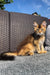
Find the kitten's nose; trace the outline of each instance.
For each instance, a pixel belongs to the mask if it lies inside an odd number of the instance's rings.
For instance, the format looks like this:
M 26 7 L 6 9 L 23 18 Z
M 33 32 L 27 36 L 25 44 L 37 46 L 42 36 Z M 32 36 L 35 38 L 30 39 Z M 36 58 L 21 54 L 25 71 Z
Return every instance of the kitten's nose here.
M 39 33 L 41 33 L 41 30 L 39 30 Z

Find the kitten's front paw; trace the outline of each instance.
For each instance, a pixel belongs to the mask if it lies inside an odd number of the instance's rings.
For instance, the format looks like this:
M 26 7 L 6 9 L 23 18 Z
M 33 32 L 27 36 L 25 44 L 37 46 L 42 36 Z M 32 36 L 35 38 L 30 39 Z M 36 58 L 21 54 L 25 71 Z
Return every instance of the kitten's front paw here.
M 38 51 L 39 54 L 46 53 L 48 52 L 44 50 L 45 51 Z
M 39 54 L 42 54 L 42 52 L 40 51 L 36 52 Z
M 46 53 L 48 52 L 45 50 L 41 52 Z

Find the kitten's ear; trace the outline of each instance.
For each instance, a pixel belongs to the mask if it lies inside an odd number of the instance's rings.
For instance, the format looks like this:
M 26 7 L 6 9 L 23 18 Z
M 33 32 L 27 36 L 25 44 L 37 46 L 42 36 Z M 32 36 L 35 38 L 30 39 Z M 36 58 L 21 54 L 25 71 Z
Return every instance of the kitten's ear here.
M 34 22 L 33 25 L 35 27 L 39 26 L 38 25 L 37 22 Z
M 47 24 L 46 21 L 43 21 L 41 25 L 44 27 L 46 27 Z

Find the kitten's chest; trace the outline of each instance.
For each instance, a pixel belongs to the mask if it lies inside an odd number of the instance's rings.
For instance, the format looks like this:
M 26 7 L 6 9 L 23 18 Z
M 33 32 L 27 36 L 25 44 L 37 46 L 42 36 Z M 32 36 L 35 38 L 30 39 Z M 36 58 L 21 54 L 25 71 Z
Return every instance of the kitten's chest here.
M 42 37 L 37 40 L 34 40 L 34 46 L 37 46 L 39 43 L 40 46 L 43 45 L 44 41 L 45 41 L 45 37 Z
M 45 39 L 45 37 L 41 37 L 39 40 L 39 44 L 42 45 L 44 43 Z

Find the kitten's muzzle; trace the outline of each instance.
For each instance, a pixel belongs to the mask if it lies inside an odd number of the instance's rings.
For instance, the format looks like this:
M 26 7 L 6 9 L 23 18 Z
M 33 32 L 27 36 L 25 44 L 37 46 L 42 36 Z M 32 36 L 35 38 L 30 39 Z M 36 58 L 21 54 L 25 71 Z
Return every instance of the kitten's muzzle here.
M 44 35 L 44 33 L 39 33 L 36 35 Z

